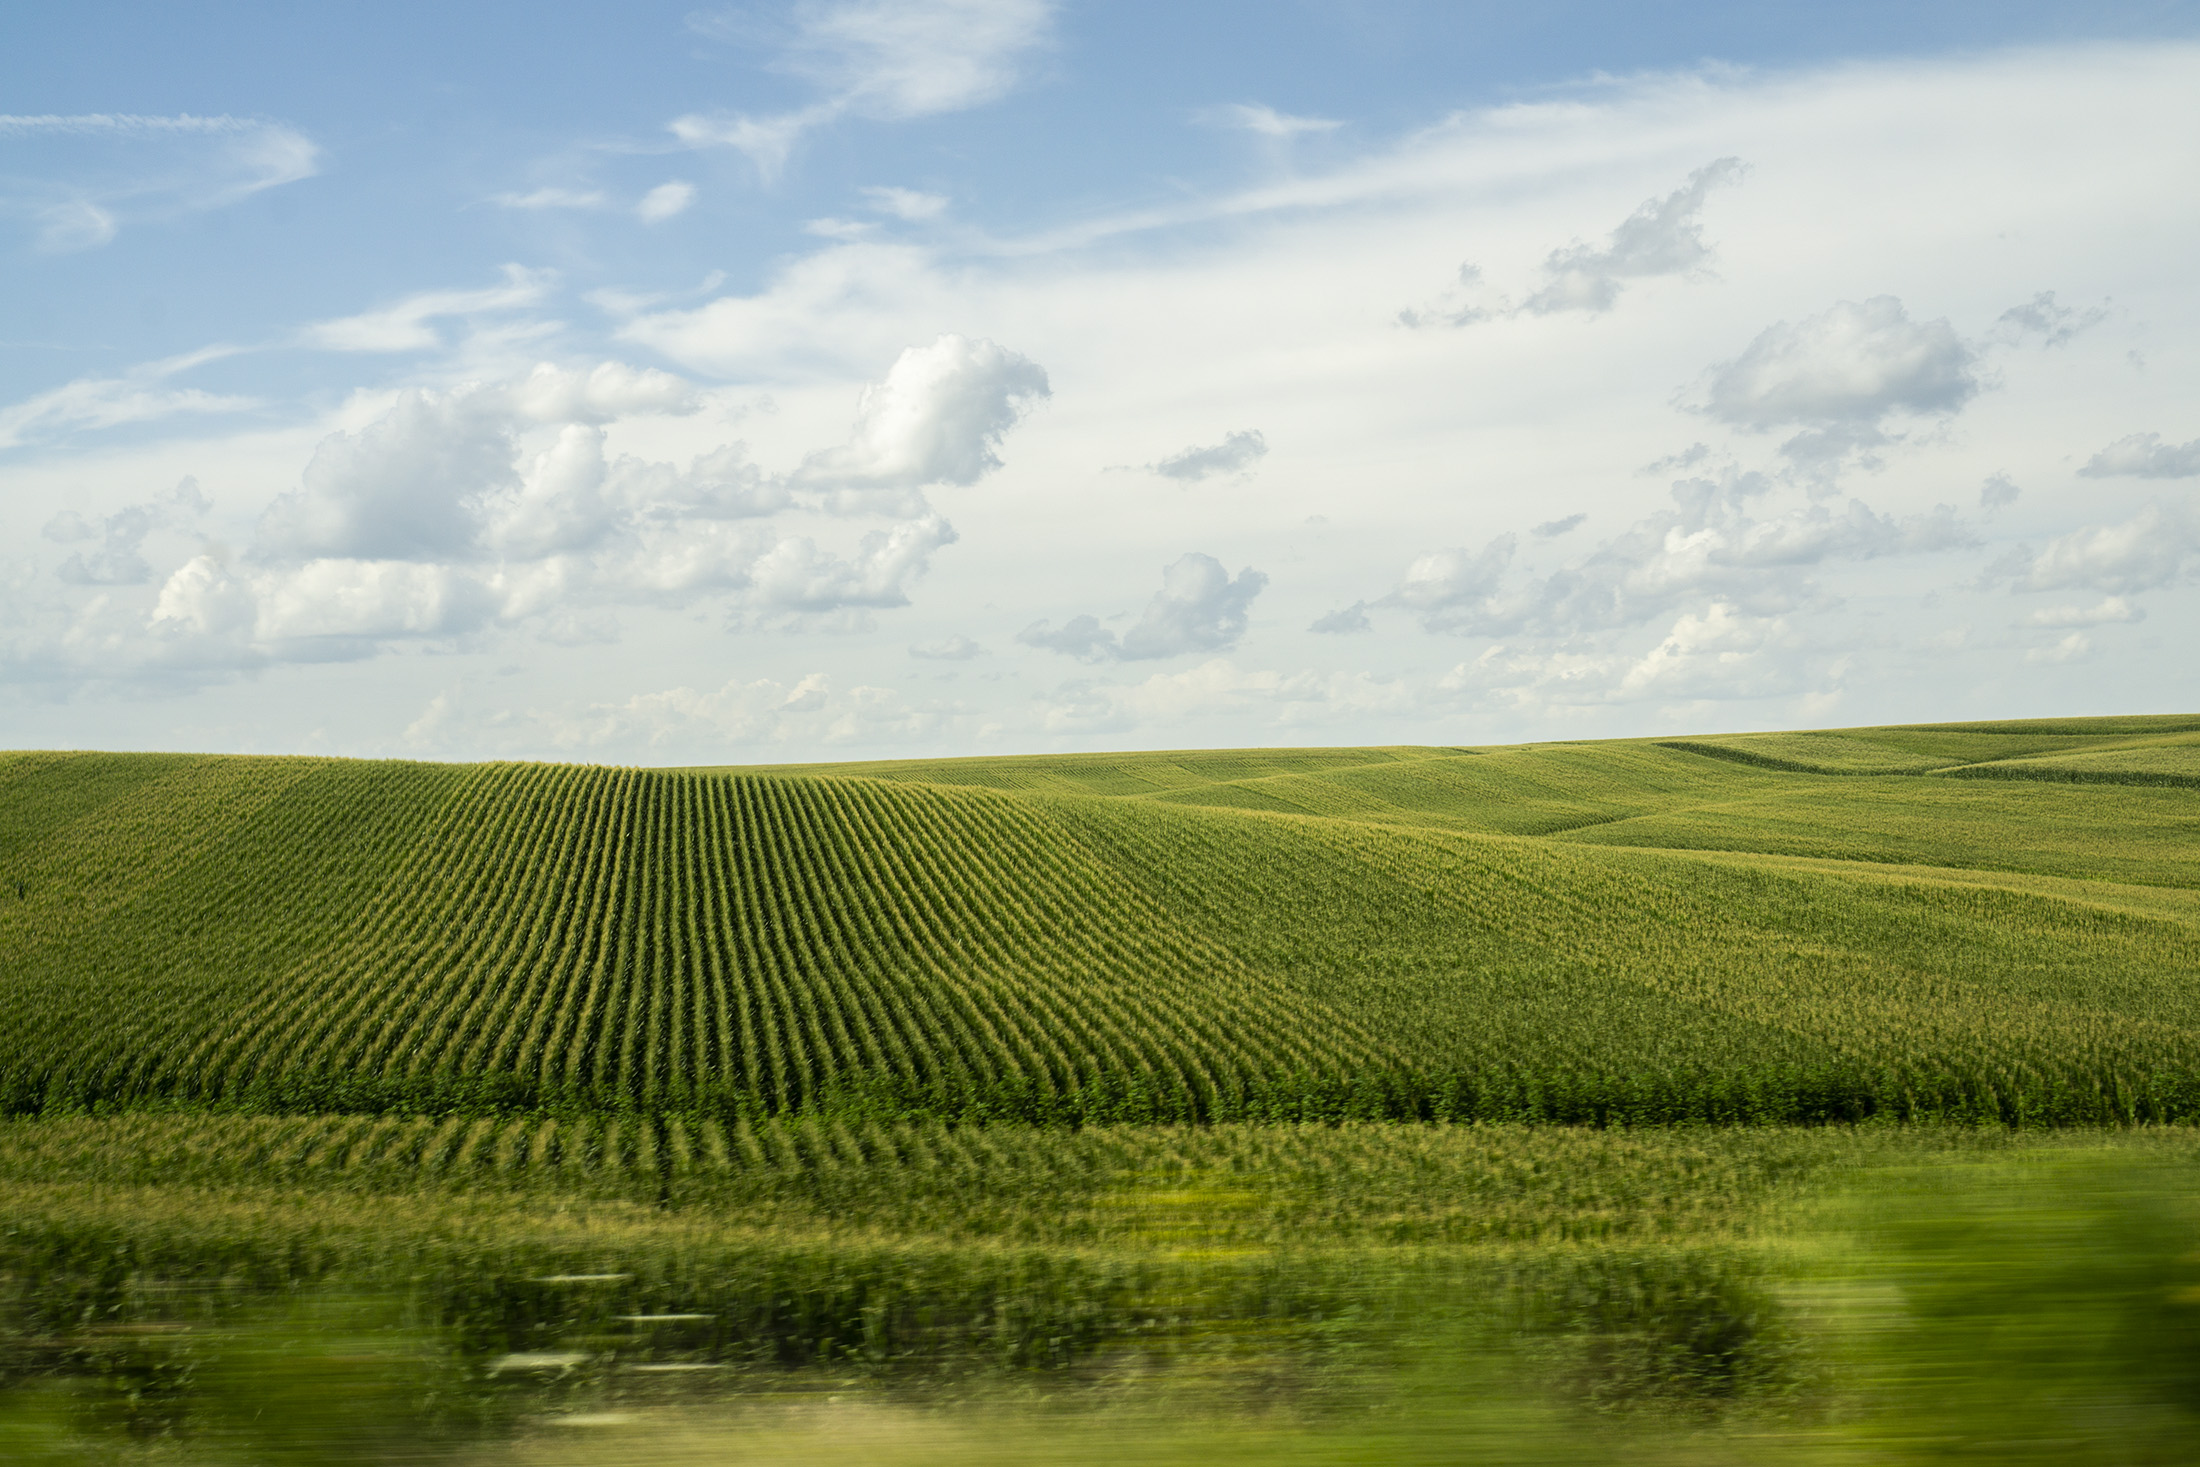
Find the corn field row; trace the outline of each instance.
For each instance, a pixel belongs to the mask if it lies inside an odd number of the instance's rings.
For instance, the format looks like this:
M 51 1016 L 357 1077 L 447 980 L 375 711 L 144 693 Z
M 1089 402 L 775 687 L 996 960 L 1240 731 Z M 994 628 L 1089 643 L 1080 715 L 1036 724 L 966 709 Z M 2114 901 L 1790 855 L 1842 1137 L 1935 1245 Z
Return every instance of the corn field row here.
M 863 777 L 96 755 L 0 755 L 0 1109 L 13 1114 L 127 1108 L 565 1117 L 607 1112 L 725 1122 L 789 1115 L 1043 1122 L 1419 1119 L 1638 1124 L 1952 1118 L 2031 1124 L 2158 1121 L 2200 1116 L 2200 933 L 2188 794 L 2175 790 L 1778 775 L 1670 748 L 1630 744 L 1490 753 L 1363 751 L 1354 757 L 1157 756 L 1140 797 L 1063 792 L 1113 775 L 1070 762 L 1000 761 L 1029 791 Z M 1859 854 L 1835 865 L 1745 859 L 1795 829 Z M 2049 874 L 1987 881 L 1976 851 L 2020 852 Z M 1543 837 L 1464 828 L 1476 810 L 1492 825 L 1556 830 Z M 1660 829 L 1707 855 L 1633 845 Z

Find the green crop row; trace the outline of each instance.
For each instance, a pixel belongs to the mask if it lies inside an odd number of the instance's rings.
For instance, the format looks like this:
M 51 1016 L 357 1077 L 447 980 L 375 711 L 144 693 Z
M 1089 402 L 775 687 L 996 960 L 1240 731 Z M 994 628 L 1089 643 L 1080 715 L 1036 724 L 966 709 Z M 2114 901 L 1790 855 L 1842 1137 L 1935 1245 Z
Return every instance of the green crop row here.
M 1494 751 L 1387 750 L 990 761 L 986 768 L 791 775 L 100 755 L 0 756 L 0 1111 L 23 1114 L 127 1108 L 484 1115 L 620 1112 L 729 1121 L 798 1114 L 1048 1123 L 1369 1119 L 1538 1120 L 1607 1125 L 1955 1118 L 2026 1124 L 2131 1123 L 2200 1117 L 2200 814 L 2187 790 L 1966 779 L 1797 776 L 1668 742 Z M 2054 761 L 2184 759 L 2190 736 L 2043 734 L 1887 730 L 1794 738 L 1815 757 L 1931 757 L 1940 740 Z

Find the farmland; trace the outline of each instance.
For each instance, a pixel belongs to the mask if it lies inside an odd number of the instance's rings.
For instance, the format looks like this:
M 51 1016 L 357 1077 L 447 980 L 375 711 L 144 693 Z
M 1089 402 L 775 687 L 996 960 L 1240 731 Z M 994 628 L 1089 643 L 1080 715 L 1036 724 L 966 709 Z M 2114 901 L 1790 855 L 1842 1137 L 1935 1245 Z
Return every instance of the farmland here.
M 1428 1338 L 1432 1319 L 1501 1319 L 1594 1402 L 1773 1402 L 1811 1393 L 1836 1354 L 1798 1278 L 1855 1263 L 1855 1202 L 1937 1178 L 1992 1199 L 2061 1176 L 2104 1196 L 2184 1196 L 2200 1139 L 2200 718 L 1823 731 L 1526 746 L 1166 753 L 682 770 L 49 752 L 0 755 L 0 1432 L 10 1380 L 139 1381 L 114 1399 L 146 1412 L 143 1383 L 190 1375 L 164 1330 L 219 1335 L 300 1290 L 394 1298 L 482 1383 L 498 1359 L 590 1362 L 544 1399 L 607 1400 L 760 1370 L 848 1379 L 985 1369 L 1095 1380 L 1337 1381 Z M 2184 1203 L 2153 1253 L 2162 1270 L 2191 1255 Z
M 2160 718 L 1476 749 L 1390 749 L 1059 757 L 718 772 L 55 753 L 0 759 L 0 949 L 9 1022 L 0 1037 L 0 1104 L 13 1113 L 183 1105 L 278 1112 L 631 1112 L 730 1119 L 805 1114 L 1062 1123 L 1367 1118 L 1636 1122 L 1944 1117 L 2051 1123 L 2168 1120 L 2200 1113 L 2200 863 L 2200 721 Z

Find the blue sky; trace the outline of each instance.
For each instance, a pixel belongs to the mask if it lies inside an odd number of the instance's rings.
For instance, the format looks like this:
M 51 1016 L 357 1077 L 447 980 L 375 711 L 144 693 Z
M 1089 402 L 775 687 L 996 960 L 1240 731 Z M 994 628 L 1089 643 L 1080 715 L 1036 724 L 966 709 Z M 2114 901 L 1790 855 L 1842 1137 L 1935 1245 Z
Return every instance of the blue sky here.
M 7 743 L 726 762 L 1057 748 L 1508 739 L 2188 707 L 2200 689 L 2177 649 L 2200 626 L 2200 364 L 2189 262 L 2200 133 L 2200 5 L 1893 5 L 1053 4 L 1045 0 L 815 0 L 743 7 L 72 5 L 11 18 L 0 58 L 0 241 L 13 287 L 0 302 L 0 671 Z

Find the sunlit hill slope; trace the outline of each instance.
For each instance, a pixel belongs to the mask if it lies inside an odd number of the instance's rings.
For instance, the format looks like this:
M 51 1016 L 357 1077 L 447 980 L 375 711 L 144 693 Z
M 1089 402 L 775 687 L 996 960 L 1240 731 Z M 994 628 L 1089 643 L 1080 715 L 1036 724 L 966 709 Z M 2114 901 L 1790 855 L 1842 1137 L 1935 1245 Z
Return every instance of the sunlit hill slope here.
M 2044 1122 L 2200 1115 L 2200 718 L 2131 718 L 1461 749 L 1407 748 L 1072 756 L 687 771 L 73 753 L 0 754 L 0 1105 L 11 1111 L 178 1105 L 264 1110 L 622 1110 L 729 1115 L 814 1111 L 1051 1121 L 1329 1116 L 1784 1120 L 1943 1113 Z

